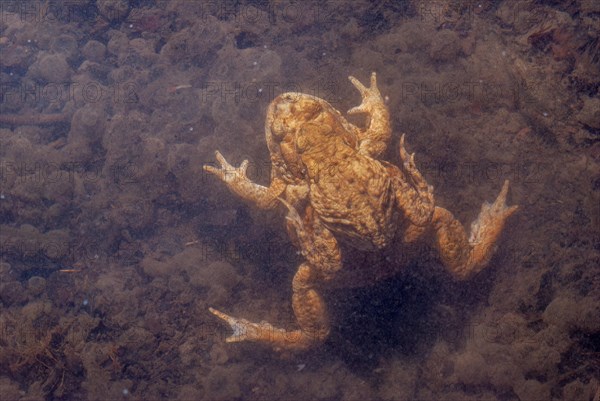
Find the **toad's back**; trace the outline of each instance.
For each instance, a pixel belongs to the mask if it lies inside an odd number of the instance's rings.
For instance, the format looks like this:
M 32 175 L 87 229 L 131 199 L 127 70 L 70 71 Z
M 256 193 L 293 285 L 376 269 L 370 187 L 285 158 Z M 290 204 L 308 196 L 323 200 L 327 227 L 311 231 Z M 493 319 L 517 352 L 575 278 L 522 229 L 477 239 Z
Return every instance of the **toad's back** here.
M 392 178 L 388 169 L 380 162 L 353 150 L 352 152 L 338 152 L 325 169 L 321 169 L 311 181 L 310 190 L 310 202 L 316 213 L 324 223 L 339 239 L 344 240 L 360 250 L 380 249 L 388 245 L 393 238 L 397 224 L 398 210 L 395 206 L 395 196 Z

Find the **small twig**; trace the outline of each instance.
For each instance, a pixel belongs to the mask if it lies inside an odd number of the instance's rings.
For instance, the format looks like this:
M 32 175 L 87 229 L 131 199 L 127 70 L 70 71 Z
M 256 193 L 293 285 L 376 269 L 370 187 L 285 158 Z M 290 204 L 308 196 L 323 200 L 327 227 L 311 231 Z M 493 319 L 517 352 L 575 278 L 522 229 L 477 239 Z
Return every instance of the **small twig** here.
M 60 113 L 58 114 L 25 114 L 21 115 L 15 114 L 0 114 L 0 124 L 13 125 L 13 126 L 28 125 L 47 125 L 52 124 L 63 123 L 69 121 L 71 115 L 67 113 Z

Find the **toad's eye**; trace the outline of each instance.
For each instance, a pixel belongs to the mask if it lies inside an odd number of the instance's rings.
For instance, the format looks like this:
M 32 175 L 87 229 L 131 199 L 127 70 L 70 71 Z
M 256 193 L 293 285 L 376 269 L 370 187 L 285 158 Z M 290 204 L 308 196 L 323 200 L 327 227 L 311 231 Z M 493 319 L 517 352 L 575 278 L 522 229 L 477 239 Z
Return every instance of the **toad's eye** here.
M 310 132 L 308 131 L 306 126 L 300 129 L 296 137 L 296 148 L 299 153 L 303 153 L 309 148 L 311 144 L 310 137 Z
M 309 146 L 309 142 L 308 138 L 304 135 L 301 134 L 297 137 L 296 142 L 296 146 L 297 150 L 299 153 L 303 153 Z
M 286 126 L 283 120 L 279 119 L 274 121 L 271 125 L 271 131 L 273 135 L 277 138 L 283 138 L 286 133 L 287 133 Z
M 317 124 L 312 123 L 308 123 L 303 125 L 300 129 L 296 138 L 296 147 L 298 152 L 302 153 L 309 149 L 316 144 L 321 140 L 320 134 L 322 130 Z

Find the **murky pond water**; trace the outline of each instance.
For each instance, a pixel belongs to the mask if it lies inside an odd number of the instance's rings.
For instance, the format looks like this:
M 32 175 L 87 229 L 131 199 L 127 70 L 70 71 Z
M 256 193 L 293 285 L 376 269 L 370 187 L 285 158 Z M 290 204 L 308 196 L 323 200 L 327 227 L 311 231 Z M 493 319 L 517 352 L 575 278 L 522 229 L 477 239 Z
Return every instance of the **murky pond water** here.
M 48 0 L 0 2 L 0 388 L 1 400 L 297 400 L 600 401 L 600 192 L 599 3 L 591 0 L 523 1 L 412 0 L 347 2 L 229 1 Z M 235 166 L 248 159 L 248 178 L 267 187 L 271 181 L 271 158 L 264 133 L 268 105 L 281 93 L 292 91 L 321 97 L 342 113 L 360 104 L 362 97 L 347 78 L 350 74 L 366 85 L 373 70 L 389 113 L 393 136 L 387 150 L 378 158 L 402 166 L 398 149 L 402 133 L 422 175 L 434 188 L 436 205 L 449 209 L 468 231 L 484 201 L 494 201 L 505 179 L 511 180 L 507 203 L 521 207 L 507 221 L 487 268 L 467 281 L 454 281 L 429 243 L 361 253 L 342 245 L 343 269 L 361 268 L 366 282 L 389 266 L 403 266 L 402 272 L 367 286 L 318 286 L 329 315 L 330 334 L 323 342 L 303 352 L 277 352 L 265 344 L 224 342 L 231 329 L 208 311 L 209 306 L 256 322 L 265 321 L 290 329 L 297 327 L 292 306 L 292 279 L 303 259 L 286 229 L 286 206 L 261 211 L 234 194 L 202 165 L 216 166 L 215 149 Z M 363 116 L 350 116 L 348 121 L 364 129 L 370 121 Z

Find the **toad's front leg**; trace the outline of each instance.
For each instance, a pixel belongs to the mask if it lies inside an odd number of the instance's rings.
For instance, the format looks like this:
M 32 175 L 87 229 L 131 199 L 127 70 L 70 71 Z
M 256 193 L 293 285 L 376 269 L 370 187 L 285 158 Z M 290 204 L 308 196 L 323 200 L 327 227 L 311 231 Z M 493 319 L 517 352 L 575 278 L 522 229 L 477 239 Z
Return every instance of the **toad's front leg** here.
M 215 151 L 215 155 L 221 167 L 219 168 L 209 165 L 204 165 L 203 169 L 213 174 L 225 182 L 230 189 L 241 197 L 254 203 L 260 208 L 265 209 L 270 209 L 276 206 L 278 197 L 286 189 L 286 184 L 282 181 L 278 179 L 274 179 L 269 187 L 265 187 L 257 184 L 248 179 L 246 175 L 248 164 L 248 160 L 244 160 L 238 169 L 229 164 L 219 151 Z
M 371 73 L 370 86 L 366 87 L 359 81 L 355 78 L 351 76 L 349 78 L 353 85 L 357 88 L 361 95 L 362 101 L 360 105 L 349 110 L 347 114 L 355 114 L 366 113 L 369 118 L 367 130 L 361 132 L 360 137 L 359 152 L 375 158 L 382 154 L 386 149 L 391 137 L 391 129 L 388 110 L 380 93 L 376 81 L 376 72 Z
M 304 350 L 320 343 L 329 335 L 330 325 L 324 301 L 316 288 L 319 282 L 330 279 L 341 266 L 341 256 L 337 242 L 331 233 L 321 225 L 319 221 L 309 216 L 309 221 L 305 225 L 294 208 L 286 202 L 282 201 L 289 209 L 289 213 L 287 217 L 291 227 L 295 229 L 302 253 L 308 260 L 300 265 L 294 277 L 292 285 L 293 289 L 292 304 L 297 323 L 300 328 L 292 330 L 277 328 L 266 322 L 254 323 L 244 319 L 232 317 L 210 307 L 211 312 L 228 323 L 233 330 L 233 334 L 225 340 L 229 342 L 251 341 L 269 344 L 276 350 Z

